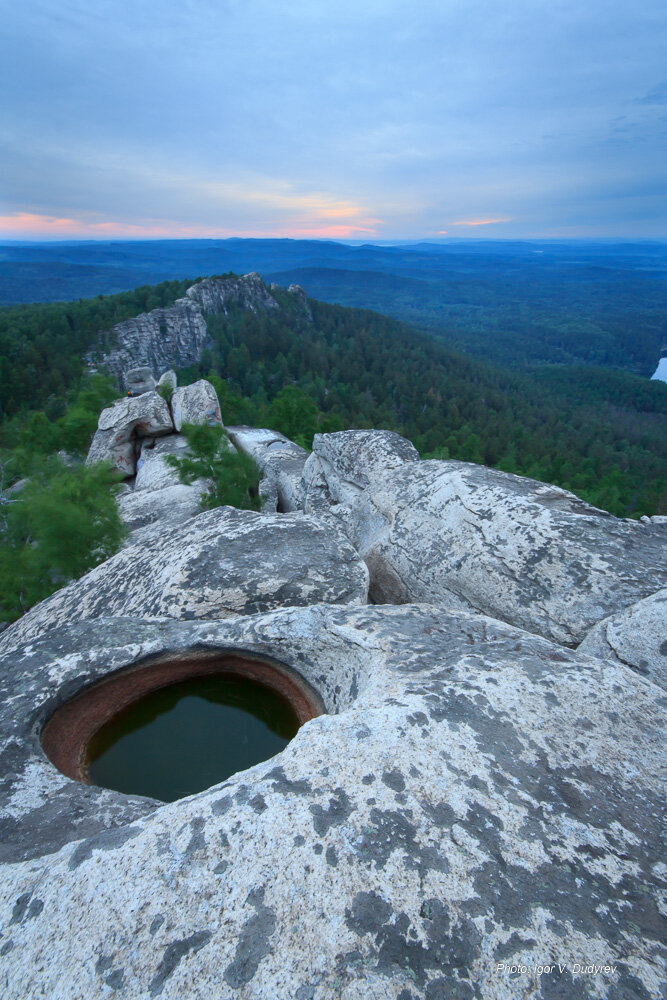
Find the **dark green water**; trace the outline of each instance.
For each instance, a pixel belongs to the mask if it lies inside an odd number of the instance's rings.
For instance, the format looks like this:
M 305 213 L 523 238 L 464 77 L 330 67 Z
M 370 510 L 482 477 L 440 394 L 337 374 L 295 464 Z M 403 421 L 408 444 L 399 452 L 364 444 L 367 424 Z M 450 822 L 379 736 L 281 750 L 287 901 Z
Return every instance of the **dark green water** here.
M 187 680 L 148 694 L 111 719 L 96 735 L 89 745 L 90 779 L 94 784 L 126 793 L 148 796 L 165 801 L 172 801 L 200 791 L 277 754 L 297 732 L 299 723 L 289 703 L 274 691 L 249 680 L 214 675 Z

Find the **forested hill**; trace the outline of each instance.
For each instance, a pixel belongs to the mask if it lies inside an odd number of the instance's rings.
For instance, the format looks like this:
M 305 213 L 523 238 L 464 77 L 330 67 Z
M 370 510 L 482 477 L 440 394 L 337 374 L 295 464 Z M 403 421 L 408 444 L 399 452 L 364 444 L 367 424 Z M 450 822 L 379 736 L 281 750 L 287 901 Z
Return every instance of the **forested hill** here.
M 347 306 L 372 309 L 434 333 L 453 349 L 514 368 L 544 364 L 581 364 L 620 368 L 648 377 L 655 369 L 667 332 L 667 245 L 664 241 L 626 242 L 574 240 L 457 240 L 405 245 L 352 245 L 322 240 L 260 239 L 117 241 L 0 245 L 0 304 L 72 299 L 98 292 L 108 293 L 197 274 L 255 271 L 283 286 L 296 281 L 311 298 Z
M 431 337 L 376 313 L 310 301 L 312 323 L 289 295 L 273 292 L 282 309 L 259 315 L 237 308 L 225 316 L 208 316 L 211 343 L 196 366 L 181 373 L 181 382 L 211 375 L 219 391 L 224 421 L 271 426 L 308 445 L 313 433 L 350 427 L 375 427 L 399 430 L 413 441 L 423 456 L 462 459 L 486 464 L 560 485 L 621 517 L 664 512 L 667 502 L 667 460 L 663 431 L 667 402 L 667 386 L 618 371 L 597 370 L 541 366 L 537 372 L 512 372 L 459 355 Z M 103 330 L 127 315 L 174 301 L 190 282 L 171 282 L 132 294 L 106 297 L 74 303 L 28 306 L 0 311 L 0 370 L 4 416 L 0 440 L 5 456 L 18 449 L 22 457 L 12 465 L 14 477 L 22 473 L 20 466 L 43 441 L 51 448 L 65 447 L 61 429 L 66 425 L 72 438 L 72 394 L 87 383 L 81 356 Z M 81 418 L 76 425 L 79 444 L 92 429 Z M 44 408 L 48 426 L 33 411 Z

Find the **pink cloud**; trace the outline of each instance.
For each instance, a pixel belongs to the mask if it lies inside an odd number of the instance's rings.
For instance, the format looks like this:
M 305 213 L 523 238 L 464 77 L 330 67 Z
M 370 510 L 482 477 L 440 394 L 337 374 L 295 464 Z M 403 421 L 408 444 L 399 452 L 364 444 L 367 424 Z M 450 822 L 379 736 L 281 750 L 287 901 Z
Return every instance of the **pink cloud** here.
M 377 232 L 374 226 L 355 223 L 331 223 L 327 222 L 295 223 L 258 230 L 241 230 L 198 224 L 185 224 L 167 220 L 145 220 L 139 223 L 131 223 L 120 221 L 94 221 L 23 212 L 0 216 L 0 233 L 7 238 L 150 238 L 224 238 L 233 236 L 268 237 L 347 238 L 360 234 L 373 235 Z M 323 215 L 343 214 L 326 211 Z M 364 220 L 364 222 L 375 223 L 379 220 Z
M 503 217 L 501 218 L 492 218 L 469 220 L 456 221 L 451 223 L 452 226 L 460 226 L 473 227 L 504 223 L 511 221 L 510 217 Z

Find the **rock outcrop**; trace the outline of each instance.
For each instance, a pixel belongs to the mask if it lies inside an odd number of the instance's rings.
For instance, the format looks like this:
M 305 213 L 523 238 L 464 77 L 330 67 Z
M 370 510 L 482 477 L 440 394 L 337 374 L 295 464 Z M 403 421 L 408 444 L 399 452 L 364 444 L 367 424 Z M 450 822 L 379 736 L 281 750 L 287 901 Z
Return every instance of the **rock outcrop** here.
M 394 432 L 373 430 L 349 430 L 326 434 L 316 434 L 313 441 L 313 450 L 303 471 L 303 489 L 305 510 L 319 509 L 323 506 L 340 503 L 352 504 L 369 485 L 379 477 L 410 462 L 419 461 L 419 454 L 412 443 Z
M 205 486 L 180 484 L 176 475 L 177 482 L 172 482 L 170 478 L 153 488 L 134 489 L 118 497 L 119 512 L 122 521 L 130 533 L 126 542 L 126 547 L 137 545 L 143 546 L 152 538 L 160 538 L 166 528 L 181 524 L 200 513 L 202 496 L 206 491 Z M 167 473 L 175 475 L 174 470 L 166 467 Z M 153 463 L 162 469 L 161 462 Z
M 207 381 L 202 379 L 185 387 L 176 388 L 171 399 L 171 409 L 175 431 L 180 432 L 184 424 L 223 426 L 219 402 L 214 387 Z
M 599 657 L 617 664 L 625 664 L 640 674 L 649 678 L 667 691 L 667 588 L 652 595 L 599 622 L 593 627 L 579 647 L 579 651 L 587 655 Z
M 49 633 L 0 662 L 4 744 L 3 825 L 0 903 L 2 981 L 5 996 L 208 1000 L 212 997 L 293 1000 L 439 1000 L 511 1000 L 520 997 L 613 1000 L 661 996 L 663 927 L 659 886 L 661 726 L 666 722 L 661 689 L 623 667 L 595 660 L 486 617 L 430 607 L 338 608 L 320 606 L 285 610 L 223 622 L 147 622 L 135 619 L 104 619 Z M 201 649 L 246 649 L 293 664 L 319 691 L 329 713 L 306 723 L 281 754 L 200 794 L 166 805 L 68 781 L 45 760 L 35 733 L 54 708 L 59 692 L 73 693 L 117 671 L 156 657 Z
M 134 397 L 121 399 L 102 411 L 98 424 L 86 461 L 88 465 L 100 462 L 108 462 L 118 471 L 127 476 L 133 476 L 136 470 L 137 448 L 137 441 L 142 438 L 173 433 L 174 428 L 168 405 L 157 392 L 153 391 Z
M 133 396 L 141 395 L 146 392 L 151 392 L 155 390 L 157 383 L 153 377 L 150 369 L 146 367 L 135 368 L 125 373 L 124 379 L 125 387 L 129 394 Z
M 595 623 L 667 585 L 667 533 L 663 526 L 620 520 L 556 487 L 469 463 L 424 461 L 405 465 L 370 484 L 351 506 L 345 523 L 350 537 L 370 568 L 372 598 L 377 604 L 426 601 L 470 608 L 567 645 L 577 645 Z
M 156 309 L 115 325 L 111 332 L 112 342 L 118 345 L 102 358 L 101 364 L 120 382 L 125 371 L 134 367 L 146 366 L 156 379 L 162 372 L 173 367 L 185 367 L 195 363 L 209 342 L 209 336 L 205 320 L 199 305 L 189 298 L 180 298 L 172 307 Z
M 227 314 L 232 306 L 257 313 L 276 311 L 281 307 L 266 287 L 258 274 L 254 272 L 238 277 L 207 278 L 195 283 L 171 307 L 156 309 L 115 325 L 108 336 L 114 347 L 103 355 L 99 363 L 120 381 L 125 372 L 144 365 L 156 379 L 167 369 L 187 367 L 199 361 L 203 350 L 210 343 L 206 321 L 207 314 Z M 297 286 L 291 286 L 287 293 L 307 311 L 307 305 L 303 291 Z
M 138 476 L 137 488 L 155 488 L 179 483 L 177 472 L 162 460 L 141 474 L 148 460 L 169 453 L 180 454 L 187 445 L 184 437 L 178 433 L 185 424 L 223 426 L 217 395 L 212 385 L 203 379 L 182 388 L 175 387 L 176 377 L 173 372 L 166 372 L 161 383 L 172 386 L 172 399 L 168 402 L 156 391 L 147 391 L 135 398 L 124 398 L 102 411 L 87 459 L 87 463 L 108 462 L 127 477 Z M 157 436 L 167 436 L 167 444 L 156 446 Z
M 0 650 L 33 639 L 52 628 L 90 618 L 112 615 L 181 619 L 222 618 L 284 606 L 310 604 L 319 602 L 363 604 L 367 602 L 368 570 L 343 535 L 313 518 L 298 514 L 270 515 L 224 507 L 202 513 L 180 525 L 168 527 L 142 545 L 131 545 L 37 605 L 12 626 L 0 637 Z
M 220 508 L 197 514 L 203 483 L 182 486 L 165 458 L 188 450 L 173 422 L 223 423 L 207 382 L 176 388 L 170 406 L 154 391 L 120 402 L 103 413 L 91 454 L 124 456 L 137 477 L 118 500 L 132 539 L 123 551 L 38 605 L 0 635 L 0 979 L 7 996 L 101 1000 L 114 994 L 137 1000 L 266 1000 L 557 1000 L 641 1000 L 659 996 L 663 939 L 660 768 L 664 767 L 666 554 L 667 518 L 621 521 L 558 488 L 467 463 L 422 461 L 409 441 L 385 430 L 316 435 L 312 455 L 268 428 L 227 427 L 228 438 L 262 470 L 263 513 Z M 55 710 L 113 678 L 136 690 L 141 670 L 188 665 L 231 653 L 276 664 L 309 685 L 326 714 L 308 719 L 282 753 L 207 790 L 169 805 L 68 780 L 47 759 L 39 737 Z M 224 310 L 232 302 L 215 283 L 201 284 L 191 308 Z
M 228 314 L 230 307 L 237 307 L 255 313 L 277 311 L 279 306 L 276 300 L 267 288 L 258 273 L 250 272 L 241 277 L 223 278 L 207 278 L 197 282 L 186 291 L 186 297 L 197 303 L 205 314 Z

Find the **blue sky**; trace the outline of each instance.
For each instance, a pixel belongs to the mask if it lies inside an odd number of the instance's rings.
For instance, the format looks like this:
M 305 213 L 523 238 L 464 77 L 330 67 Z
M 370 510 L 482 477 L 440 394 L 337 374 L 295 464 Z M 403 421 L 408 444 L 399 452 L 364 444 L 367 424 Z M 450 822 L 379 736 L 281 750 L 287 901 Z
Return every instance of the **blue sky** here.
M 663 0 L 432 0 L 299 0 L 25 0 L 4 10 L 0 62 L 3 98 L 0 125 L 0 237 L 11 239 L 218 236 L 308 236 L 371 241 L 452 237 L 666 237 L 667 231 L 667 5 Z

